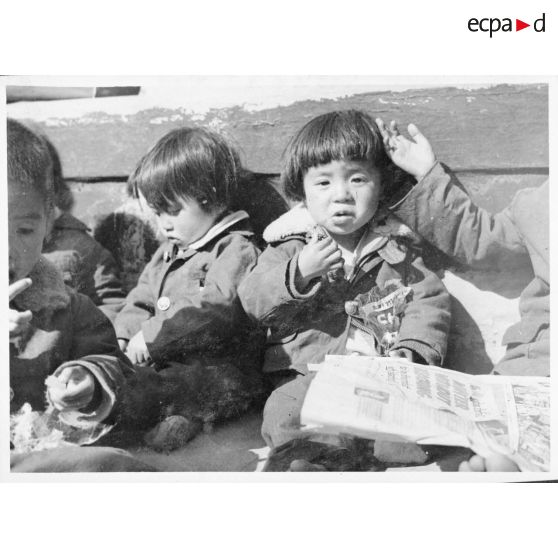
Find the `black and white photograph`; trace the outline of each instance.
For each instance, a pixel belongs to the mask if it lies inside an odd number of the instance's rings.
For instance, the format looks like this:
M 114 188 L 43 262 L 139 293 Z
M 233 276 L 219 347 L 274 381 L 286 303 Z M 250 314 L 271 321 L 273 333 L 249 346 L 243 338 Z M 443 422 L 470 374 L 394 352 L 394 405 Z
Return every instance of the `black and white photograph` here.
M 488 473 L 547 473 L 551 471 L 549 200 L 549 79 L 517 75 L 506 77 L 448 76 L 234 76 L 162 77 L 5 77 L 5 106 L 9 280 L 10 478 L 39 473 L 141 473 L 143 479 L 158 473 L 239 473 L 243 480 L 284 472 L 306 480 L 342 473 L 376 481 L 402 474 L 419 483 L 456 472 L 473 481 Z

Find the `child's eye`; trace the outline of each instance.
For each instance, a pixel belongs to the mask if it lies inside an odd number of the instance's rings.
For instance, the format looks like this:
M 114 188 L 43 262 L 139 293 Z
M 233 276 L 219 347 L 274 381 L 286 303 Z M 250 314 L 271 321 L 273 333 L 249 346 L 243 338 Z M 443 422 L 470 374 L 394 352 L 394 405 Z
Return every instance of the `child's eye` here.
M 353 177 L 352 178 L 352 182 L 359 184 L 364 183 L 367 181 L 365 176 L 355 176 Z
M 316 182 L 316 185 L 321 187 L 325 187 L 329 185 L 331 181 L 324 179 Z
M 18 234 L 23 235 L 30 235 L 34 233 L 35 231 L 35 229 L 30 227 L 19 227 L 17 230 Z

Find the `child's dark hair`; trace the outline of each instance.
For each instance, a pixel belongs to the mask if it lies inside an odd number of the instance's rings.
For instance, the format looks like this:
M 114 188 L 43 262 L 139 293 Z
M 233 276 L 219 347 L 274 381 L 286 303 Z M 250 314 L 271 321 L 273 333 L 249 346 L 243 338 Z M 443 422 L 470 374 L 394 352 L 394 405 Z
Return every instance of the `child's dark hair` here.
M 14 119 L 7 119 L 7 149 L 8 179 L 33 188 L 41 193 L 45 203 L 45 208 L 48 216 L 52 212 L 54 200 L 53 167 L 53 161 L 45 139 Z
M 75 202 L 73 194 L 70 188 L 64 178 L 60 158 L 57 150 L 48 138 L 44 137 L 46 143 L 50 153 L 52 161 L 54 192 L 54 205 L 63 212 L 69 212 L 73 207 Z
M 183 127 L 170 132 L 160 139 L 150 151 L 142 158 L 129 178 L 129 188 L 136 196 L 139 191 L 144 196 L 147 202 L 154 210 L 167 213 L 173 211 L 179 198 L 193 199 L 208 212 L 215 209 L 230 208 L 236 198 L 238 186 L 238 179 L 241 168 L 239 156 L 221 135 L 203 128 L 195 128 Z
M 300 201 L 305 199 L 303 184 L 304 175 L 312 167 L 327 164 L 335 160 L 358 160 L 371 162 L 381 172 L 385 190 L 391 172 L 393 165 L 385 150 L 382 137 L 378 127 L 371 116 L 361 111 L 347 110 L 327 113 L 314 118 L 304 125 L 288 144 L 284 154 L 284 162 L 281 183 L 285 194 L 293 200 Z

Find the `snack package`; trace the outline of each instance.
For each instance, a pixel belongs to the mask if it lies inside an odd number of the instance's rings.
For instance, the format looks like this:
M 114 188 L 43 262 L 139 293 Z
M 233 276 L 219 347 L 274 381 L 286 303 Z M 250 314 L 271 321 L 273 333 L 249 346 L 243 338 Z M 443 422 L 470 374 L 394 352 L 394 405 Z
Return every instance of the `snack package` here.
M 346 312 L 354 318 L 360 320 L 364 326 L 372 331 L 378 343 L 378 349 L 381 356 L 386 356 L 398 340 L 398 335 L 402 316 L 408 300 L 412 297 L 412 288 L 401 285 L 389 284 L 384 288 L 375 287 L 369 293 L 358 295 L 355 300 L 346 303 Z

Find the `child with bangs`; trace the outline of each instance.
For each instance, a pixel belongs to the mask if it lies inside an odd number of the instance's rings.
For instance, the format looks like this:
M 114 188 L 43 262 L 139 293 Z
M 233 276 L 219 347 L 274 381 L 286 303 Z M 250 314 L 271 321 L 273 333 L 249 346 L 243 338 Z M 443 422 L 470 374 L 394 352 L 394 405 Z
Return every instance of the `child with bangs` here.
M 248 214 L 244 210 L 234 211 L 241 168 L 238 156 L 221 136 L 206 129 L 185 127 L 168 132 L 141 160 L 131 177 L 131 186 L 141 200 L 155 212 L 160 228 L 166 239 L 143 271 L 135 288 L 129 293 L 124 307 L 114 322 L 120 346 L 135 365 L 151 365 L 169 388 L 160 395 L 165 419 L 151 434 L 151 444 L 165 450 L 184 443 L 201 429 L 202 425 L 242 414 L 260 394 L 259 367 L 259 333 L 250 323 L 242 308 L 237 293 L 238 285 L 256 263 L 258 253 Z M 170 440 L 177 428 L 182 433 L 178 439 Z
M 324 114 L 308 122 L 295 136 L 286 149 L 282 181 L 286 195 L 299 203 L 268 227 L 263 235 L 268 244 L 254 269 L 243 282 L 239 292 L 246 312 L 268 331 L 263 370 L 274 390 L 265 405 L 262 433 L 271 450 L 266 466 L 267 471 L 358 470 L 369 465 L 358 442 L 311 434 L 301 429 L 300 410 L 313 373 L 308 370 L 308 364 L 322 362 L 326 354 L 388 355 L 406 358 L 414 362 L 440 365 L 444 359 L 450 320 L 450 298 L 440 279 L 425 266 L 409 230 L 387 212 L 385 200 L 396 182 L 403 179 L 385 151 L 381 133 L 371 116 L 359 111 L 350 110 Z

